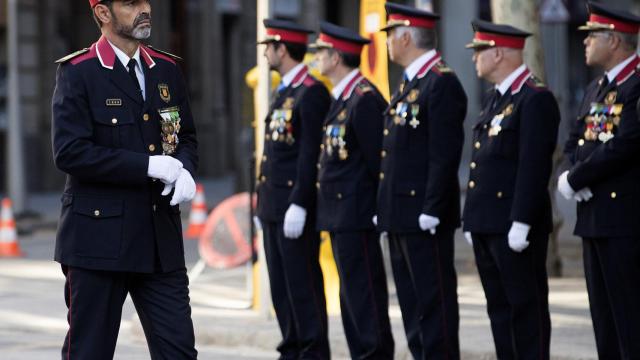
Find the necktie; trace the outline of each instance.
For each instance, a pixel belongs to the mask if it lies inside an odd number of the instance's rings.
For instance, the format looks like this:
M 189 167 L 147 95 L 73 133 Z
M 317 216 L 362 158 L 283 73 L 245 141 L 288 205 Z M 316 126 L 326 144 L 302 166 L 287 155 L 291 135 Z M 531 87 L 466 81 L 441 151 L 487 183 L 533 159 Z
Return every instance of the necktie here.
M 495 92 L 491 108 L 492 110 L 495 109 L 495 108 L 500 101 L 502 96 L 502 95 L 499 90 L 496 89 Z
M 133 82 L 134 82 L 135 86 L 138 90 L 141 90 L 135 68 L 136 68 L 137 62 L 136 60 L 132 58 L 127 64 L 128 72 L 131 77 Z
M 609 79 L 607 75 L 606 74 L 600 82 L 600 85 L 598 91 L 598 96 L 600 96 L 608 85 L 609 85 Z

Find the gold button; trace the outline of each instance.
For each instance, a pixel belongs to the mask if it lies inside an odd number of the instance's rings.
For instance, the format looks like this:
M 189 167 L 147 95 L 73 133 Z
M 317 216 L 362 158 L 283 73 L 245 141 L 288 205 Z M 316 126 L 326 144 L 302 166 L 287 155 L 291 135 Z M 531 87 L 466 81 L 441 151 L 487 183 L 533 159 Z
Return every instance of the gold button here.
M 379 176 L 380 180 L 383 180 L 384 178 L 384 173 L 382 172 L 380 172 Z
M 483 126 L 483 129 L 487 129 L 488 127 L 487 123 L 486 125 L 485 123 Z
M 585 142 L 585 140 L 583 139 L 579 139 L 578 144 L 579 146 L 583 146 Z
M 268 141 L 269 141 L 271 137 L 270 134 L 266 134 L 265 136 L 265 140 Z
M 615 199 L 617 197 L 617 193 L 616 192 L 612 192 L 610 195 L 612 199 Z
M 268 156 L 264 155 L 263 154 L 262 161 L 267 161 L 267 157 Z
M 94 213 L 95 216 L 98 217 L 100 216 L 100 211 L 99 210 L 95 210 Z
M 385 150 L 382 150 L 381 152 L 381 156 L 382 158 L 386 157 L 387 153 Z
M 324 144 L 320 144 L 320 149 L 323 150 L 324 150 Z
M 388 129 L 384 129 L 383 133 L 385 137 L 386 136 L 389 134 L 389 130 Z
M 481 145 L 481 144 L 478 140 L 474 145 L 475 149 L 480 149 Z
M 389 113 L 391 114 L 389 115 L 395 115 L 396 114 L 396 110 L 395 109 L 391 109 Z
M 143 116 L 143 120 L 146 121 L 148 121 L 150 118 L 149 114 L 145 113 Z
M 503 194 L 500 190 L 497 194 L 497 198 L 502 198 L 503 196 Z
M 323 126 L 323 131 L 326 131 L 327 127 L 325 126 Z
M 114 123 L 114 125 L 118 123 L 118 122 L 117 118 L 113 118 L 111 121 L 113 125 Z
M 288 186 L 291 187 L 293 186 L 293 181 L 292 180 L 288 180 L 287 183 Z
M 320 183 L 318 182 L 316 182 L 316 188 L 319 189 L 320 189 Z
M 411 190 L 410 193 L 411 196 L 415 196 L 416 193 L 415 190 Z
M 342 199 L 342 194 L 340 193 L 338 193 L 337 196 L 338 199 Z
M 264 182 L 265 180 L 266 182 L 266 175 L 265 177 L 264 175 L 260 177 L 260 180 Z
M 472 162 L 471 161 L 470 166 L 471 169 L 475 169 L 477 166 L 478 165 L 474 162 Z
M 148 147 L 148 148 L 150 152 L 154 152 L 156 148 L 154 144 L 150 144 Z
M 476 184 L 474 181 L 470 181 L 468 185 L 469 188 L 471 189 L 475 188 Z

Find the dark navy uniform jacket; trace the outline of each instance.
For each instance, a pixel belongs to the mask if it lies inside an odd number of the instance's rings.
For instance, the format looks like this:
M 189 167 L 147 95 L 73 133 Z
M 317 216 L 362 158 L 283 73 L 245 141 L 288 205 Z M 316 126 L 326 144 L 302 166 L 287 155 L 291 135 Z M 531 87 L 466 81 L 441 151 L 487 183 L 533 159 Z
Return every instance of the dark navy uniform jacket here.
M 442 61 L 438 54 L 426 63 L 413 79 L 406 84 L 393 96 L 389 106 L 385 112 L 385 127 L 383 131 L 383 145 L 379 188 L 377 198 L 378 230 L 403 233 L 420 231 L 418 220 L 419 215 L 423 213 L 440 218 L 439 228 L 450 229 L 458 227 L 460 223 L 460 196 L 458 176 L 458 169 L 464 137 L 463 124 L 466 113 L 467 97 L 457 77 Z
M 140 47 L 141 60 L 146 82 L 146 102 L 142 97 L 134 82 L 104 36 L 89 48 L 60 60 L 52 103 L 53 115 L 52 131 L 54 160 L 57 167 L 68 175 L 62 201 L 62 211 L 56 240 L 55 259 L 62 264 L 90 269 L 139 272 L 168 271 L 184 268 L 183 242 L 179 207 L 169 205 L 170 196 L 160 196 L 164 184 L 147 177 L 149 155 L 162 155 L 160 116 L 158 110 L 177 106 L 181 118 L 177 149 L 174 155 L 193 176 L 197 167 L 197 145 L 194 125 L 183 78 L 173 58 L 145 46 Z
M 345 89 L 339 99 L 333 101 L 323 127 L 324 135 L 319 165 L 318 186 L 318 203 L 317 226 L 319 230 L 336 231 L 352 231 L 374 229 L 372 218 L 376 210 L 375 205 L 380 165 L 380 155 L 382 140 L 383 112 L 388 104 L 377 89 L 358 72 Z
M 515 220 L 532 226 L 531 232 L 546 234 L 552 231 L 552 212 L 548 187 L 552 166 L 552 157 L 556 144 L 560 117 L 557 103 L 552 93 L 543 86 L 527 69 L 515 80 L 508 91 L 497 100 L 497 94 L 490 98 L 474 127 L 472 160 L 463 216 L 463 230 L 475 233 L 494 234 L 507 233 Z
M 640 61 L 636 56 L 617 76 L 612 82 L 602 89 L 598 81 L 591 83 L 587 89 L 577 119 L 573 122 L 570 136 L 565 146 L 565 154 L 571 166 L 568 181 L 572 188 L 577 191 L 588 186 L 594 195 L 588 202 L 579 202 L 577 206 L 577 220 L 574 233 L 582 237 L 616 237 L 640 235 L 640 219 L 638 215 L 638 205 L 640 200 L 640 124 L 636 108 L 640 92 L 640 75 L 637 68 Z
M 325 86 L 310 75 L 305 66 L 294 78 L 290 85 L 277 95 L 270 108 L 269 114 L 266 120 L 263 156 L 257 183 L 258 203 L 257 214 L 263 221 L 283 221 L 285 212 L 292 202 L 311 212 L 315 211 L 316 203 L 316 191 L 317 163 L 322 135 L 322 124 L 330 105 L 330 96 Z

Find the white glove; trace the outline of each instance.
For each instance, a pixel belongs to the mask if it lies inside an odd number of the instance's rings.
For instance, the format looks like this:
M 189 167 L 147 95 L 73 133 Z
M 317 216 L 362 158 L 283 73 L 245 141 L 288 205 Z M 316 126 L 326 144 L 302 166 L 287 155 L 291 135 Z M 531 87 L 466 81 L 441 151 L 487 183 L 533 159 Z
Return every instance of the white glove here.
M 284 221 L 284 233 L 285 237 L 293 239 L 300 237 L 302 234 L 306 218 L 306 210 L 298 205 L 292 203 L 289 207 L 285 214 Z
M 473 242 L 471 232 L 467 232 L 469 231 L 465 232 L 464 231 L 464 236 L 466 240 L 469 245 L 473 246 Z
M 439 218 L 424 214 L 421 214 L 418 219 L 420 228 L 424 231 L 425 231 L 429 230 L 432 235 L 435 235 L 436 231 L 436 227 L 440 224 L 440 222 Z
M 373 222 L 374 226 L 377 226 L 378 225 L 377 216 L 378 215 L 374 215 L 372 219 L 372 224 Z
M 253 216 L 252 220 L 255 228 L 258 232 L 263 230 L 261 222 L 258 216 Z
M 149 161 L 147 174 L 149 177 L 158 179 L 167 184 L 175 183 L 179 176 L 180 176 L 183 165 L 180 161 L 170 156 L 162 155 L 149 156 Z
M 573 198 L 577 201 L 579 202 L 584 201 L 586 202 L 590 200 L 593 196 L 593 195 L 589 187 L 586 187 L 576 192 Z
M 558 190 L 564 198 L 568 200 L 572 199 L 575 194 L 575 191 L 571 186 L 568 181 L 568 177 L 569 171 L 564 171 L 560 176 L 558 180 L 557 188 Z
M 527 237 L 530 230 L 530 225 L 520 222 L 514 221 L 508 234 L 508 242 L 509 246 L 513 251 L 517 252 L 521 252 L 529 246 L 529 242 L 527 241 Z
M 180 174 L 178 178 L 175 183 L 175 190 L 172 198 L 169 204 L 173 206 L 183 202 L 192 200 L 194 198 L 196 191 L 196 185 L 190 173 L 185 169 L 181 169 Z

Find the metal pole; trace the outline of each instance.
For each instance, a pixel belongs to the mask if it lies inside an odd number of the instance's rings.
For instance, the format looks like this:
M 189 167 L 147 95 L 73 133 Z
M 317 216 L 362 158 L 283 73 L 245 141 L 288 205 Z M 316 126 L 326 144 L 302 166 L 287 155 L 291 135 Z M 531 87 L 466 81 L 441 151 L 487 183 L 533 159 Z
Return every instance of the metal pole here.
M 24 212 L 26 208 L 26 191 L 24 171 L 23 144 L 23 132 L 20 113 L 19 58 L 19 45 L 18 41 L 19 31 L 17 19 L 18 19 L 18 0 L 7 0 L 7 23 L 8 85 L 7 92 L 8 104 L 8 125 L 6 134 L 7 142 L 7 160 L 8 166 L 6 175 L 9 195 L 12 200 L 15 212 L 19 214 Z

